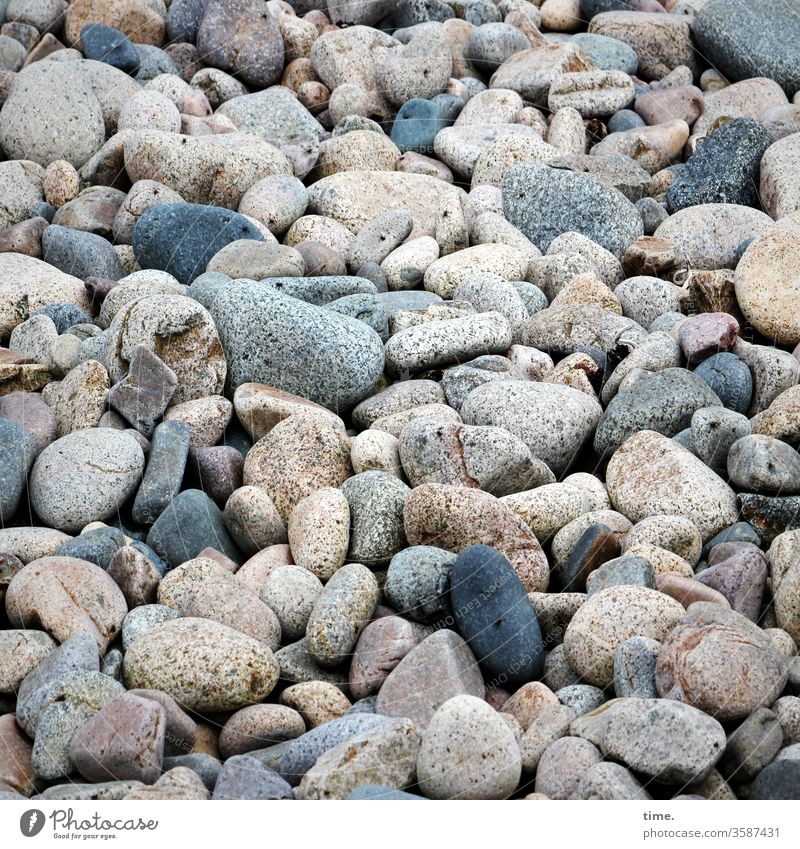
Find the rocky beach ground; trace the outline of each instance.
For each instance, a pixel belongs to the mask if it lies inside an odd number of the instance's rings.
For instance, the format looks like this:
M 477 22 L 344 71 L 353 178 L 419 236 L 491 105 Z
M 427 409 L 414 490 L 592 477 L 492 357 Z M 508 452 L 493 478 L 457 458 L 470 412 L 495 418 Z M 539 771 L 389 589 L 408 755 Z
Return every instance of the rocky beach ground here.
M 0 799 L 798 799 L 800 791 L 800 0 L 0 0 Z

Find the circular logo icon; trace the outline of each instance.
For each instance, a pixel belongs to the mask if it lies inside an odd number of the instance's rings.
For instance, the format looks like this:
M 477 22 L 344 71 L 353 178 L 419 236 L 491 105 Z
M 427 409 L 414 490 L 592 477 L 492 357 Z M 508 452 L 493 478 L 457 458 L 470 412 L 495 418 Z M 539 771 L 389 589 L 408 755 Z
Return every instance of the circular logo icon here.
M 38 835 L 42 830 L 45 824 L 46 819 L 44 814 L 41 810 L 35 809 L 31 809 L 24 812 L 20 819 L 20 829 L 22 834 L 27 837 L 32 837 Z

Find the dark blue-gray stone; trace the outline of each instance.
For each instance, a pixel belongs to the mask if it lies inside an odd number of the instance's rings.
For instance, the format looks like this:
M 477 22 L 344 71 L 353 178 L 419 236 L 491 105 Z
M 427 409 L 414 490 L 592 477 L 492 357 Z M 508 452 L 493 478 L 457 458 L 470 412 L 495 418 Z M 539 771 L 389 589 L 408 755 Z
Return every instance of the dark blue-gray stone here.
M 426 800 L 424 797 L 385 786 L 372 784 L 365 784 L 354 789 L 348 796 L 348 800 Z
M 284 744 L 277 744 L 283 747 L 278 771 L 289 784 L 296 786 L 305 774 L 323 754 L 338 745 L 360 734 L 379 730 L 396 722 L 396 718 L 380 715 L 363 713 L 344 716 L 320 725 L 301 736 Z M 257 751 L 269 753 L 270 749 Z
M 130 547 L 136 550 L 144 556 L 154 567 L 163 578 L 168 570 L 167 565 L 158 555 L 157 553 L 144 542 L 137 539 L 131 539 Z
M 590 573 L 587 578 L 586 583 L 587 594 L 591 596 L 607 588 L 624 585 L 638 586 L 655 589 L 655 572 L 650 562 L 643 557 L 632 555 L 624 555 L 608 561 Z
M 366 713 L 373 714 L 377 713 L 377 694 L 356 700 L 347 711 L 347 715 Z
M 668 368 L 639 379 L 632 385 L 618 392 L 609 404 L 599 422 L 594 439 L 594 450 L 599 457 L 609 456 L 629 437 L 642 430 L 653 430 L 670 438 L 690 425 L 693 413 L 702 407 L 721 406 L 720 400 L 703 381 L 693 373 L 681 368 Z
M 56 555 L 73 557 L 91 562 L 103 569 L 107 570 L 111 560 L 116 552 L 125 545 L 125 539 L 123 533 L 115 528 L 107 527 L 87 531 L 62 544 L 56 551 Z
M 44 232 L 42 239 L 43 260 L 66 273 L 84 280 L 92 276 L 109 278 L 118 281 L 123 275 L 123 270 L 119 259 L 110 242 L 98 235 L 57 225 L 50 225 Z
M 772 138 L 760 124 L 749 118 L 743 117 L 727 122 L 707 136 L 669 187 L 666 194 L 667 207 L 670 213 L 695 205 L 715 203 L 729 203 L 760 208 L 759 189 L 759 165 L 764 152 L 772 143 Z
M 373 329 L 381 338 L 384 343 L 389 340 L 389 314 L 377 294 L 364 294 L 346 295 L 329 303 L 326 308 L 335 312 L 355 318 Z
M 494 548 L 484 545 L 471 545 L 461 552 L 452 567 L 451 586 L 451 602 L 458 631 L 467 642 L 487 679 L 502 687 L 516 687 L 536 679 L 541 675 L 544 659 L 544 647 L 537 617 L 521 581 L 505 556 Z
M 133 519 L 140 524 L 147 525 L 154 523 L 178 493 L 184 476 L 190 443 L 190 430 L 184 422 L 174 421 L 166 421 L 157 426 L 154 432 L 144 475 L 135 498 L 132 510 Z
M 615 113 L 609 119 L 607 124 L 609 133 L 622 132 L 639 127 L 645 126 L 645 122 L 634 110 L 624 109 Z
M 212 547 L 238 563 L 242 563 L 242 556 L 227 530 L 222 512 L 212 499 L 200 490 L 190 489 L 182 492 L 174 498 L 158 518 L 147 536 L 147 544 L 173 568 L 197 556 L 203 548 Z
M 464 51 L 467 58 L 480 70 L 489 77 L 513 54 L 530 48 L 530 42 L 517 28 L 505 23 L 497 21 L 479 26 L 471 31 Z
M 770 545 L 777 536 L 785 531 L 800 528 L 800 496 L 796 495 L 780 496 L 770 496 L 751 493 L 742 493 L 737 496 L 740 516 L 754 528 L 764 542 Z
M 655 682 L 655 673 L 656 661 L 661 647 L 659 642 L 647 637 L 634 636 L 620 644 L 615 651 L 613 673 L 614 692 L 618 698 L 658 698 L 659 694 Z
M 59 334 L 63 334 L 71 327 L 78 324 L 92 324 L 92 318 L 89 314 L 75 304 L 67 303 L 54 303 L 46 306 L 36 311 L 33 315 L 40 314 L 46 315 L 52 319 Z
M 246 754 L 232 756 L 226 760 L 219 771 L 212 797 L 215 800 L 273 800 L 294 798 L 293 790 L 289 783 L 276 772 L 271 769 L 258 759 Z
M 726 528 L 710 539 L 703 547 L 701 556 L 706 559 L 713 547 L 724 542 L 748 542 L 760 548 L 762 540 L 760 536 L 753 526 L 747 522 L 741 521 Z
M 261 382 L 301 396 L 336 411 L 350 409 L 370 392 L 384 372 L 384 348 L 380 336 L 363 322 L 310 304 L 278 292 L 264 283 L 255 283 L 248 286 L 230 286 L 219 293 L 212 305 L 211 311 L 225 352 L 228 368 L 226 388 L 230 394 L 244 382 Z
M 162 74 L 170 74 L 181 76 L 180 69 L 172 57 L 162 49 L 153 45 L 136 43 L 134 47 L 138 55 L 139 67 L 135 78 L 141 82 L 146 82 Z
M 5 418 L 0 418 L 0 521 L 4 527 L 10 522 L 18 510 L 22 496 L 26 486 L 28 474 L 37 454 L 36 442 L 30 432 L 15 421 Z
M 630 75 L 635 74 L 638 68 L 638 56 L 632 47 L 619 39 L 592 33 L 579 33 L 571 37 L 570 41 L 576 44 L 589 58 L 597 69 L 606 70 L 619 70 Z M 609 126 L 609 132 L 613 132 Z
M 206 0 L 173 0 L 167 11 L 166 20 L 166 28 L 167 38 L 170 43 L 179 42 L 196 43 L 198 26 L 203 12 Z
M 190 769 L 198 775 L 208 790 L 213 791 L 215 787 L 222 765 L 218 759 L 208 754 L 200 752 L 168 756 L 163 759 L 162 766 L 163 771 L 166 772 L 176 767 L 185 767 Z
M 636 201 L 635 205 L 642 219 L 644 231 L 645 235 L 653 235 L 657 229 L 669 216 L 665 208 L 657 201 L 651 197 L 646 197 Z
M 596 15 L 606 12 L 615 11 L 622 11 L 629 12 L 631 8 L 630 0 L 581 0 L 580 5 L 582 15 L 584 19 L 589 20 Z
M 732 82 L 755 77 L 767 77 L 776 81 L 790 98 L 800 87 L 800 4 L 795 0 L 710 0 L 696 15 L 692 28 L 693 37 L 706 61 L 719 70 Z
M 134 227 L 132 243 L 136 258 L 143 269 L 151 268 L 167 271 L 182 283 L 189 284 L 206 269 L 207 264 L 214 255 L 231 242 L 242 239 L 263 241 L 264 237 L 253 223 L 241 214 L 220 207 L 183 203 L 179 204 L 160 204 L 146 210 L 139 218 Z
M 333 275 L 302 278 L 281 277 L 275 278 L 265 278 L 261 283 L 281 293 L 318 306 L 324 306 L 340 298 L 357 294 L 376 294 L 377 290 L 374 284 L 369 280 L 356 276 Z
M 44 218 L 48 223 L 52 222 L 54 215 L 55 217 L 56 209 L 52 205 L 45 201 L 41 201 L 33 207 L 30 216 L 31 218 L 40 217 Z
M 140 61 L 138 52 L 132 41 L 126 35 L 116 28 L 100 23 L 92 23 L 82 28 L 80 34 L 81 43 L 85 57 L 89 59 L 103 62 L 132 75 L 137 73 Z
M 384 589 L 387 600 L 402 616 L 424 623 L 450 611 L 450 578 L 456 555 L 433 546 L 411 546 L 395 554 L 388 567 Z
M 439 131 L 451 125 L 454 119 L 447 117 L 447 113 L 440 103 L 420 98 L 413 98 L 402 105 L 393 124 L 390 137 L 402 153 L 411 151 L 432 156 L 434 140 Z
M 760 800 L 800 800 L 800 760 L 787 759 L 773 762 L 759 772 L 752 784 L 750 798 Z
M 506 218 L 544 253 L 554 238 L 566 232 L 580 232 L 613 253 L 621 259 L 628 247 L 643 234 L 642 220 L 636 208 L 620 191 L 604 185 L 597 180 L 584 174 L 552 168 L 532 162 L 524 162 L 512 166 L 506 171 L 502 181 L 503 210 Z
M 729 352 L 722 352 L 711 356 L 703 362 L 694 370 L 694 374 L 705 382 L 718 397 L 725 407 L 739 413 L 746 414 L 751 402 L 753 387 L 752 375 L 748 366 L 734 354 Z

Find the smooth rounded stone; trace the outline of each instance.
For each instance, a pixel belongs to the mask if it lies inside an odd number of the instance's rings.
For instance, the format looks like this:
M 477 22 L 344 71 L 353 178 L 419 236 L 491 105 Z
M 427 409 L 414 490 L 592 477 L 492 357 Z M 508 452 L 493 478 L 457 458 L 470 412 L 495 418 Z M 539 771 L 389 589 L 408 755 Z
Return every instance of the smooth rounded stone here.
M 389 315 L 383 303 L 376 294 L 361 293 L 347 296 L 335 300 L 329 303 L 326 308 L 337 313 L 350 316 L 366 324 L 378 333 L 384 343 L 389 337 Z M 359 270 L 359 274 L 365 274 L 363 265 Z
M 214 548 L 239 563 L 242 555 L 228 533 L 222 512 L 208 496 L 200 490 L 188 489 L 173 497 L 157 518 L 147 536 L 147 544 L 173 568 L 194 558 L 206 547 Z
M 318 681 L 334 686 L 345 694 L 349 692 L 348 683 L 348 669 L 346 663 L 335 667 L 326 667 L 319 665 L 313 657 L 308 652 L 305 638 L 297 642 L 288 644 L 275 653 L 275 658 L 280 668 L 280 677 L 283 681 L 291 683 L 304 683 Z
M 579 676 L 571 667 L 566 659 L 563 643 L 554 646 L 546 655 L 543 679 L 549 689 L 554 691 L 566 686 L 582 682 Z
M 743 718 L 759 707 L 770 706 L 783 689 L 788 674 L 785 659 L 769 638 L 750 620 L 738 613 L 715 604 L 695 603 L 666 639 L 658 656 L 656 667 L 656 684 L 662 698 L 676 699 L 716 715 L 722 720 Z
M 606 70 L 595 70 L 560 74 L 552 80 L 548 94 L 548 107 L 553 113 L 564 107 L 574 108 L 585 118 L 601 117 L 608 116 L 629 105 L 634 100 L 634 88 L 629 76 L 622 71 Z
M 276 174 L 262 179 L 252 185 L 244 194 L 239 204 L 238 211 L 264 224 L 275 236 L 284 233 L 304 214 L 308 201 L 308 192 L 301 182 L 292 175 Z
M 448 404 L 453 408 L 460 411 L 464 401 L 472 390 L 485 383 L 495 380 L 519 380 L 525 376 L 507 357 L 499 355 L 484 355 L 462 365 L 453 366 L 445 371 L 440 382 Z
M 230 757 L 244 754 L 254 749 L 259 749 L 301 736 L 306 730 L 304 721 L 297 711 L 283 705 L 265 704 L 256 704 L 237 710 L 225 723 L 220 732 L 219 741 L 220 754 L 226 762 Z
M 133 228 L 132 241 L 137 261 L 142 268 L 152 268 L 167 271 L 182 283 L 187 284 L 204 271 L 213 257 L 228 244 L 242 238 L 263 241 L 264 237 L 254 224 L 244 216 L 223 208 L 189 203 L 162 203 L 148 208 L 140 215 Z
M 529 598 L 536 614 L 542 631 L 544 645 L 553 647 L 561 644 L 563 640 L 563 635 L 570 620 L 577 610 L 586 601 L 586 594 L 577 592 L 562 592 L 556 593 L 529 593 Z
M 565 705 L 574 711 L 577 717 L 596 709 L 606 701 L 603 691 L 596 687 L 584 684 L 575 684 L 559 689 L 555 694 L 561 704 Z
M 398 717 L 406 717 L 419 724 L 427 724 L 439 707 L 452 697 L 463 694 L 477 697 L 482 700 L 484 696 L 484 685 L 476 660 L 466 643 L 453 631 L 443 629 L 433 633 L 410 651 L 391 672 L 379 691 L 377 706 L 378 713 Z
M 57 440 L 42 451 L 34 464 L 30 479 L 30 499 L 35 512 L 50 526 L 66 531 L 78 531 L 91 521 L 102 521 L 115 514 L 136 488 L 141 478 L 144 467 L 144 456 L 141 448 L 135 440 L 126 433 L 106 428 L 92 428 L 73 432 Z M 78 500 L 68 497 L 73 491 L 81 494 Z
M 210 272 L 223 273 L 232 278 L 241 279 L 260 279 L 276 277 L 301 277 L 305 269 L 303 258 L 295 249 L 289 247 L 244 239 L 234 241 L 224 247 L 209 260 L 206 270 Z
M 750 798 L 760 800 L 796 800 L 798 796 L 797 787 L 800 774 L 800 766 L 796 760 L 789 760 L 775 762 L 765 767 L 756 777 L 751 787 Z
M 32 747 L 30 742 L 19 728 L 13 713 L 0 715 L 0 740 L 2 740 L 2 752 L 0 756 L 0 800 L 24 800 L 35 792 L 33 768 L 31 761 Z
M 312 573 L 298 566 L 288 565 L 272 570 L 261 587 L 260 598 L 276 615 L 280 623 L 283 642 L 301 639 L 305 634 L 310 615 L 323 589 L 321 581 Z
M 351 463 L 356 474 L 374 470 L 386 472 L 401 478 L 403 474 L 399 453 L 399 439 L 391 434 L 383 431 L 373 430 L 368 430 L 351 438 Z
M 110 562 L 117 550 L 125 544 L 125 536 L 119 529 L 107 527 L 100 527 L 92 530 L 85 531 L 75 538 L 64 543 L 56 552 L 56 556 L 66 556 L 89 561 L 107 571 Z
M 655 570 L 649 561 L 643 557 L 632 554 L 626 554 L 620 557 L 610 560 L 594 569 L 588 576 L 586 580 L 586 590 L 589 597 L 609 588 L 620 586 L 637 586 L 655 589 Z
M 350 691 L 353 698 L 362 699 L 377 693 L 390 673 L 398 664 L 421 640 L 424 635 L 423 629 L 397 616 L 384 616 L 370 623 L 361 634 L 354 650 L 349 679 Z
M 668 217 L 668 213 L 660 203 L 650 196 L 637 201 L 635 205 L 642 218 L 645 236 L 652 236 L 658 228 Z
M 800 699 L 795 696 L 784 696 L 776 701 L 771 707 L 778 718 L 783 730 L 784 740 L 784 746 L 790 746 L 800 741 Z
M 776 493 L 787 495 L 800 491 L 800 457 L 791 446 L 775 438 L 760 434 L 744 436 L 731 444 L 727 459 L 727 467 L 729 478 L 736 487 L 753 492 Z
M 179 193 L 154 180 L 142 179 L 134 183 L 116 213 L 112 227 L 115 242 L 119 244 L 131 244 L 135 225 L 141 215 L 148 209 L 163 203 L 183 203 L 183 198 Z
M 559 705 L 557 697 L 547 686 L 538 681 L 526 683 L 500 706 L 500 711 L 515 718 L 523 732 L 527 731 L 536 718 L 545 710 Z
M 128 99 L 121 108 L 118 125 L 118 131 L 131 130 L 156 130 L 175 133 L 179 132 L 181 128 L 181 117 L 177 107 L 170 98 L 160 92 L 152 90 L 144 90 Z
M 43 62 L 33 64 L 17 74 L 13 91 L 5 101 L 0 126 L 0 143 L 8 156 L 17 160 L 31 160 L 45 166 L 56 160 L 65 160 L 77 168 L 84 164 L 103 144 L 106 135 L 101 104 L 90 82 L 78 74 L 63 73 L 64 66 Z
M 654 233 L 654 237 L 671 242 L 681 265 L 698 270 L 732 268 L 737 269 L 744 245 L 772 229 L 773 221 L 764 213 L 748 207 L 730 203 L 701 204 L 677 211 L 661 224 Z M 741 303 L 742 297 L 737 294 L 737 298 Z
M 635 50 L 624 41 L 604 35 L 588 33 L 577 33 L 570 38 L 591 61 L 595 68 L 605 70 L 614 70 L 621 71 L 627 74 L 636 74 L 638 65 L 638 58 Z M 609 131 L 614 133 L 616 130 L 609 125 Z
M 595 274 L 610 288 L 615 289 L 624 278 L 625 274 L 619 259 L 587 236 L 577 232 L 566 232 L 553 239 L 548 249 L 548 255 L 571 254 L 577 254 L 584 258 L 592 267 Z
M 467 277 L 460 282 L 453 293 L 453 300 L 470 302 L 479 312 L 492 311 L 498 311 L 505 316 L 513 329 L 520 325 L 528 316 L 528 311 L 522 299 L 514 287 L 506 280 L 500 276 L 483 273 L 479 273 Z
M 260 281 L 261 285 L 303 301 L 320 306 L 325 306 L 340 298 L 357 294 L 376 294 L 377 290 L 374 284 L 365 278 L 357 276 L 353 277 L 341 276 L 320 276 L 303 278 L 295 277 L 287 277 L 267 278 Z M 250 281 L 234 281 L 235 285 L 240 286 Z
M 143 345 L 135 349 L 130 359 L 129 373 L 112 387 L 109 393 L 108 402 L 111 407 L 134 426 L 144 437 L 151 438 L 157 422 L 163 415 L 177 388 L 178 378 L 174 372 L 157 356 Z
M 384 360 L 383 345 L 379 335 L 356 319 L 318 308 L 277 292 L 262 284 L 253 284 L 246 287 L 230 287 L 223 290 L 214 301 L 212 310 L 228 363 L 228 386 L 232 391 L 247 381 L 262 382 L 333 409 L 352 407 L 368 393 L 382 372 Z M 265 339 L 259 329 L 265 326 L 273 327 L 276 331 Z M 287 340 L 293 341 L 287 353 Z
M 696 363 L 714 354 L 729 351 L 735 344 L 739 330 L 739 324 L 734 317 L 726 313 L 705 313 L 700 315 L 690 317 L 681 323 L 678 329 L 678 338 L 685 356 L 690 363 Z
M 443 404 L 445 400 L 445 393 L 437 382 L 429 379 L 417 378 L 395 383 L 361 401 L 352 411 L 353 423 L 362 430 L 371 427 L 377 420 L 396 413 L 410 410 L 415 407 L 432 404 Z
M 465 55 L 478 69 L 487 74 L 491 74 L 511 55 L 522 50 L 530 49 L 530 43 L 523 33 L 508 23 L 490 22 L 472 29 L 466 44 Z
M 12 392 L 0 397 L 0 416 L 21 425 L 33 438 L 37 455 L 41 451 L 56 438 L 56 424 L 54 415 L 47 404 L 42 400 L 40 394 L 27 392 Z
M 631 637 L 640 635 L 661 641 L 682 617 L 685 611 L 679 603 L 649 588 L 630 586 L 619 586 L 609 588 L 589 597 L 572 618 L 564 636 L 565 653 L 570 664 L 586 681 L 604 688 L 613 682 L 614 656 L 618 646 Z
M 124 677 L 126 687 L 162 690 L 175 698 L 179 704 L 191 710 L 208 711 L 234 710 L 264 699 L 272 690 L 278 680 L 278 666 L 269 648 L 262 643 L 213 620 L 185 617 L 166 622 L 149 629 L 132 643 L 125 654 Z
M 80 38 L 85 58 L 105 62 L 129 74 L 135 75 L 139 67 L 139 57 L 131 40 L 121 31 L 103 23 L 94 23 L 86 26 L 81 30 Z
M 429 235 L 407 241 L 393 250 L 381 261 L 380 266 L 386 277 L 388 287 L 390 291 L 398 291 L 412 289 L 420 285 L 428 268 L 439 258 L 440 251 L 438 243 Z
M 694 205 L 708 203 L 734 203 L 746 206 L 760 206 L 757 189 L 760 160 L 773 140 L 761 125 L 749 118 L 735 118 L 707 136 L 701 146 L 689 159 L 666 193 L 667 206 L 670 213 Z
M 24 678 L 36 668 L 56 648 L 56 644 L 48 634 L 42 631 L 20 629 L 22 630 L 6 630 L 0 633 L 0 693 L 15 695 Z
M 525 381 L 502 381 L 487 383 L 478 387 L 468 395 L 461 408 L 461 415 L 466 424 L 500 426 L 521 438 L 534 456 L 544 461 L 558 475 L 567 468 L 591 434 L 601 417 L 601 409 L 597 401 L 578 390 L 558 384 L 544 384 Z
M 374 171 L 393 171 L 395 164 L 401 153 L 398 147 L 386 135 L 368 130 L 354 130 L 347 133 L 334 136 L 321 142 L 317 161 L 312 172 L 312 178 L 320 179 L 336 173 L 353 170 Z
M 600 553 L 602 557 L 618 556 L 617 552 L 623 544 L 632 524 L 625 516 L 611 509 L 601 508 L 583 513 L 559 530 L 551 542 L 552 556 L 557 567 L 562 569 L 574 548 L 575 549 L 585 532 L 593 526 L 603 525 L 618 538 L 618 548 L 611 541 L 603 536 L 599 530 L 588 536 L 586 542 L 588 544 L 584 550 L 576 549 L 576 562 L 591 565 L 594 559 L 592 553 L 594 534 L 597 534 L 602 542 Z
M 43 259 L 49 264 L 62 271 L 84 280 L 91 276 L 99 276 L 117 280 L 123 276 L 123 271 L 116 254 L 109 242 L 100 236 L 56 225 L 50 225 L 45 231 L 42 237 L 42 249 Z
M 643 326 L 648 327 L 659 317 L 670 312 L 680 312 L 680 302 L 677 289 L 674 285 L 654 277 L 644 276 L 637 276 L 627 279 L 616 288 L 614 293 L 620 302 L 624 314 Z
M 531 529 L 542 544 L 548 540 L 563 527 L 583 513 L 586 508 L 584 496 L 578 489 L 567 484 L 548 482 L 538 486 L 532 480 L 529 485 L 531 489 L 517 492 L 502 499 L 503 503 L 520 516 Z
M 756 76 L 764 76 L 775 80 L 790 96 L 800 88 L 800 76 L 797 72 L 797 62 L 800 57 L 797 48 L 797 37 L 800 33 L 791 7 L 777 7 L 765 0 L 745 4 L 739 0 L 718 0 L 699 10 L 692 30 L 700 48 L 711 63 L 730 79 L 738 80 Z
M 190 431 L 185 423 L 178 421 L 166 421 L 157 426 L 153 435 L 147 465 L 142 482 L 137 491 L 132 510 L 133 519 L 142 524 L 153 524 L 178 494 L 183 478 L 190 445 Z
M 624 767 L 617 763 L 602 761 L 589 768 L 580 779 L 575 787 L 571 798 L 583 800 L 638 800 L 643 801 L 651 798 L 634 776 Z
M 297 504 L 313 492 L 328 486 L 339 486 L 351 473 L 349 439 L 344 431 L 315 416 L 301 414 L 291 416 L 279 423 L 251 449 L 246 458 L 244 469 L 244 484 L 260 487 L 270 496 L 285 524 Z
M 654 639 L 644 636 L 633 636 L 618 645 L 613 657 L 613 686 L 616 696 L 622 698 L 632 698 L 651 699 L 658 698 L 655 677 L 656 660 L 661 648 L 661 643 Z
M 713 355 L 703 362 L 695 369 L 694 374 L 705 381 L 722 402 L 725 407 L 739 413 L 746 413 L 751 404 L 753 382 L 749 367 L 733 353 L 724 352 Z
M 498 275 L 507 280 L 517 280 L 525 278 L 528 268 L 529 257 L 522 251 L 509 245 L 489 243 L 476 245 L 449 253 L 433 262 L 427 269 L 424 276 L 424 286 L 427 291 L 452 299 L 457 288 L 464 280 L 476 274 L 487 274 Z
M 570 708 L 559 703 L 555 705 L 549 705 L 537 713 L 530 723 L 520 741 L 520 746 L 523 770 L 528 773 L 536 771 L 541 757 L 548 747 L 557 740 L 566 736 L 569 732 L 571 723 L 576 719 L 575 712 Z
M 119 631 L 127 611 L 125 600 L 116 583 L 101 569 L 92 563 L 70 557 L 53 556 L 36 559 L 13 576 L 6 593 L 6 610 L 11 623 L 23 629 L 33 622 L 50 633 L 61 644 L 79 634 L 89 634 L 103 653 Z
M 719 475 L 726 475 L 726 463 L 731 447 L 741 438 L 746 438 L 750 433 L 751 425 L 746 416 L 721 407 L 714 406 L 699 408 L 693 413 L 691 423 L 691 437 L 692 451 Z
M 4 525 L 12 520 L 20 504 L 23 493 L 26 488 L 28 475 L 37 453 L 37 446 L 33 435 L 22 425 L 10 419 L 0 418 L 0 519 Z
M 314 491 L 296 504 L 290 514 L 288 522 L 288 538 L 295 563 L 323 580 L 329 579 L 344 563 L 349 548 L 350 530 L 350 512 L 349 503 L 344 493 L 336 487 L 324 487 Z
M 528 592 L 546 590 L 549 573 L 545 557 L 535 536 L 522 519 L 500 501 L 489 494 L 479 490 L 441 484 L 424 484 L 413 489 L 405 504 L 405 529 L 409 545 L 426 545 L 432 542 L 443 549 L 459 552 L 471 544 L 490 545 L 506 556 Z
M 589 740 L 599 747 L 604 756 L 621 762 L 632 770 L 648 776 L 658 783 L 683 785 L 696 782 L 706 777 L 722 755 L 725 745 L 725 731 L 717 720 L 689 705 L 662 699 L 619 698 L 606 703 L 597 711 L 584 716 L 572 723 L 571 734 Z
M 279 775 L 255 758 L 245 754 L 230 756 L 219 769 L 213 787 L 212 800 L 273 800 L 294 798 L 291 786 Z
M 377 567 L 384 565 L 399 551 L 405 547 L 406 543 L 403 521 L 403 508 L 410 489 L 394 475 L 379 471 L 369 471 L 354 476 L 343 482 L 340 488 L 349 502 L 350 522 L 350 535 L 348 559 Z
M 667 513 L 688 518 L 697 526 L 704 541 L 735 522 L 737 517 L 736 497 L 728 485 L 690 452 L 660 434 L 647 430 L 634 434 L 616 451 L 609 462 L 606 477 L 609 494 L 616 509 L 635 522 L 650 516 Z
M 603 760 L 599 749 L 587 740 L 570 737 L 563 737 L 553 742 L 543 753 L 538 763 L 535 788 L 537 793 L 542 793 L 550 799 L 567 799 L 571 798 L 583 776 L 594 766 Z
M 650 544 L 674 553 L 684 559 L 692 566 L 696 565 L 700 558 L 702 547 L 702 541 L 697 526 L 685 516 L 666 515 L 654 515 L 637 522 L 626 537 L 625 547 L 628 548 L 642 544 Z
M 395 555 L 390 562 L 383 591 L 388 600 L 401 614 L 419 622 L 426 622 L 451 609 L 450 594 L 450 578 L 456 555 L 431 546 L 420 545 L 407 548 Z
M 507 559 L 499 551 L 484 545 L 474 545 L 465 549 L 453 563 L 451 577 L 452 586 L 451 597 L 457 627 L 468 643 L 485 674 L 502 685 L 509 683 L 517 686 L 540 676 L 544 657 L 542 636 L 534 610 L 520 581 Z
M 620 258 L 628 246 L 643 234 L 641 217 L 631 203 L 617 191 L 603 186 L 596 181 L 572 172 L 557 170 L 535 163 L 521 163 L 508 169 L 503 179 L 503 211 L 508 220 L 517 227 L 542 251 L 546 251 L 553 239 L 564 232 L 580 232 Z M 553 206 L 552 197 L 559 197 L 559 203 Z
M 306 631 L 306 642 L 308 650 L 312 657 L 323 666 L 335 666 L 351 654 L 359 636 L 372 614 L 379 597 L 378 584 L 371 572 L 358 562 L 342 566 L 330 579 L 315 604 L 310 614 Z
M 414 152 L 421 154 L 432 154 L 435 137 L 439 131 L 452 124 L 452 120 L 443 105 L 435 101 L 418 98 L 413 98 L 404 103 L 398 111 L 391 132 L 391 140 L 397 147 L 401 153 Z
M 798 511 L 800 507 L 800 496 L 771 496 L 749 493 L 741 493 L 737 497 L 742 518 L 756 530 L 759 536 L 767 542 L 771 542 L 780 534 L 797 526 Z
M 720 773 L 729 780 L 739 783 L 753 779 L 761 770 L 773 761 L 783 744 L 783 734 L 777 718 L 773 712 L 765 708 L 759 708 L 744 720 L 728 738 L 724 754 L 717 766 Z
M 287 536 L 285 527 L 272 501 L 266 493 L 256 487 L 240 487 L 233 492 L 225 503 L 224 512 L 225 523 L 238 548 L 246 555 L 251 556 L 272 545 L 286 542 Z
M 352 706 L 348 698 L 333 684 L 319 680 L 297 683 L 282 691 L 280 698 L 281 703 L 296 710 L 302 717 L 309 729 L 315 728 L 328 722 L 342 717 L 349 712 Z
M 797 384 L 800 379 L 800 367 L 796 358 L 784 351 L 770 345 L 749 345 L 744 339 L 738 339 L 735 346 L 735 352 L 750 368 L 753 378 L 754 389 L 753 398 L 748 413 L 755 414 L 767 408 L 779 395 Z
M 794 107 L 776 107 L 777 118 L 790 121 L 791 131 L 789 135 L 778 140 L 768 148 L 761 160 L 759 193 L 763 200 L 764 209 L 776 220 L 793 215 L 800 206 L 795 168 L 798 152 L 798 139 L 794 138 L 797 118 L 796 104 Z
M 520 778 L 522 766 L 519 748 L 513 733 L 500 715 L 482 700 L 470 695 L 460 695 L 447 700 L 431 718 L 419 752 L 417 763 L 417 779 L 424 796 L 435 799 L 501 799 L 509 797 L 515 790 Z

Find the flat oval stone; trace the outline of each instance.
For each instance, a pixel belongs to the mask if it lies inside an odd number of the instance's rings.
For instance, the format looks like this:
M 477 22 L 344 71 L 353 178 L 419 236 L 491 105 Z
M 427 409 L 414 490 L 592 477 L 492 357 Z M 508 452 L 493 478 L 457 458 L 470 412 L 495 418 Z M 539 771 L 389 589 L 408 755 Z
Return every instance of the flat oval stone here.
M 727 461 L 727 468 L 730 479 L 735 486 L 752 492 L 775 493 L 790 495 L 800 491 L 800 455 L 788 444 L 772 437 L 759 434 L 752 434 L 739 439 L 730 446 Z
M 733 353 L 724 352 L 713 355 L 703 362 L 695 369 L 694 374 L 702 379 L 717 396 L 725 407 L 739 413 L 747 413 L 752 396 L 753 382 L 749 367 Z
M 273 690 L 278 678 L 278 666 L 269 647 L 224 625 L 205 619 L 186 617 L 163 623 L 151 629 L 137 639 L 126 652 L 123 672 L 126 687 L 162 690 L 175 698 L 178 703 L 191 710 L 206 711 L 234 710 L 264 699 Z
M 350 516 L 350 537 L 348 559 L 366 564 L 373 568 L 387 564 L 395 554 L 407 546 L 402 511 L 411 489 L 395 476 L 381 471 L 367 471 L 349 478 L 341 484 L 341 489 L 348 501 Z
M 265 704 L 255 704 L 238 710 L 229 718 L 221 730 L 219 740 L 220 754 L 226 762 L 230 757 L 242 754 L 301 736 L 306 730 L 304 721 L 297 711 L 283 705 Z
M 369 623 L 360 636 L 354 650 L 349 679 L 351 696 L 357 699 L 366 698 L 379 690 L 390 673 L 405 656 L 422 640 L 423 630 L 417 626 L 398 616 L 384 616 Z
M 486 677 L 504 686 L 508 684 L 516 686 L 538 678 L 541 674 L 544 657 L 542 637 L 536 614 L 516 573 L 509 562 L 500 552 L 486 545 L 472 545 L 461 552 L 452 567 L 452 603 L 457 627 L 476 657 Z
M 5 525 L 11 521 L 19 506 L 27 481 L 28 474 L 37 454 L 37 446 L 33 436 L 25 427 L 10 419 L 0 418 L 0 479 L 2 486 L 0 493 L 0 521 Z
M 42 631 L 32 629 L 6 630 L 0 632 L 0 694 L 15 694 L 23 679 L 56 648 L 56 644 L 48 634 Z
M 419 622 L 426 622 L 451 609 L 449 588 L 452 567 L 457 555 L 432 546 L 418 545 L 408 547 L 394 555 L 389 565 L 383 590 L 388 601 L 406 617 Z

